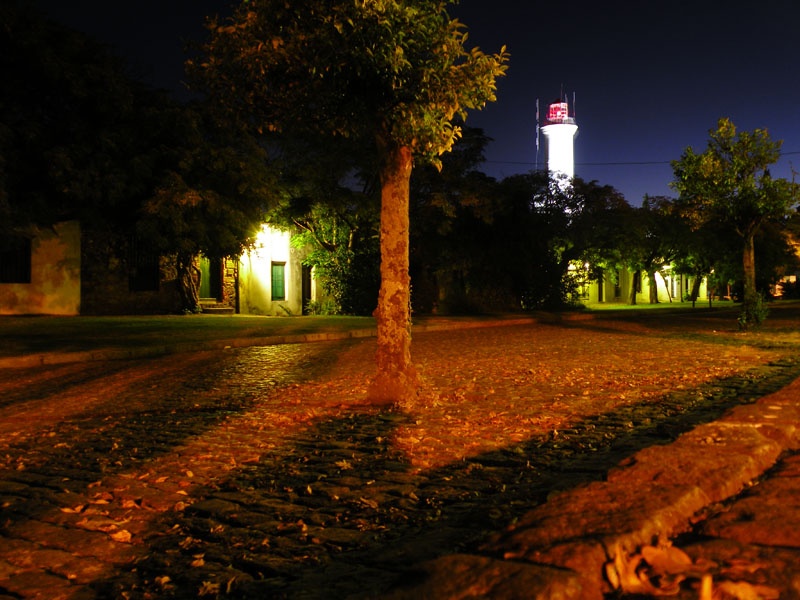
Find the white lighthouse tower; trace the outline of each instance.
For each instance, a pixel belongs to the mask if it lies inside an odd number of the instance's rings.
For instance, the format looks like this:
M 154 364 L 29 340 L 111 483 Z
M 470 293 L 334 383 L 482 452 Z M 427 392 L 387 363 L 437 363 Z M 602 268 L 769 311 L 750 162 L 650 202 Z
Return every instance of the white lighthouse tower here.
M 544 124 L 540 129 L 546 138 L 545 157 L 548 172 L 559 181 L 559 185 L 563 187 L 570 185 L 574 175 L 574 141 L 578 128 L 574 116 L 570 116 L 568 102 L 563 99 L 559 99 L 549 105 Z

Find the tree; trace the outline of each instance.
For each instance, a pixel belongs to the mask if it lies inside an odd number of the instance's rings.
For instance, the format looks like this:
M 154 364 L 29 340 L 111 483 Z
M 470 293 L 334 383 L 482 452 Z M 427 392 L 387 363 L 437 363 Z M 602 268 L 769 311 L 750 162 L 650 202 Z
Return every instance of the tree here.
M 628 267 L 635 273 L 647 273 L 649 284 L 649 303 L 654 304 L 658 303 L 657 273 L 663 275 L 664 268 L 671 264 L 677 256 L 682 228 L 682 223 L 671 199 L 663 196 L 645 196 L 641 206 L 632 212 L 632 217 L 629 221 L 629 236 L 627 236 L 625 249 Z M 630 304 L 636 304 L 635 280 L 631 291 Z
M 0 3 L 0 69 L 4 81 L 0 89 L 0 229 L 21 230 L 31 227 L 45 227 L 62 220 L 80 219 L 85 227 L 115 229 L 120 225 L 130 223 L 133 217 L 132 206 L 150 193 L 159 167 L 166 158 L 161 141 L 169 129 L 153 130 L 142 123 L 162 102 L 162 96 L 127 77 L 123 61 L 112 55 L 107 47 L 85 35 L 47 20 L 31 8 L 20 3 Z
M 171 149 L 171 161 L 161 166 L 153 191 L 138 205 L 134 225 L 136 236 L 162 256 L 175 256 L 179 289 L 184 312 L 196 312 L 199 308 L 199 272 L 196 267 L 196 257 L 201 254 L 210 259 L 238 257 L 250 243 L 259 225 L 263 223 L 269 206 L 276 204 L 274 179 L 276 175 L 269 165 L 264 150 L 252 136 L 240 133 L 233 135 L 223 128 L 216 127 L 203 108 L 199 106 L 171 106 L 154 113 L 141 125 L 151 129 L 169 132 L 169 138 L 160 141 L 161 147 Z
M 280 202 L 268 212 L 267 220 L 273 226 L 293 232 L 292 245 L 308 250 L 303 264 L 314 268 L 314 273 L 326 296 L 325 301 L 309 308 L 329 314 L 347 314 L 370 315 L 375 309 L 380 282 L 379 213 L 379 193 L 374 156 L 359 145 L 344 146 L 341 140 L 316 137 L 298 136 L 282 140 L 280 148 L 273 148 L 270 158 L 274 170 L 280 174 L 276 184 L 280 191 Z
M 480 281 L 484 287 L 498 291 L 502 261 L 497 263 L 490 247 L 490 223 L 495 215 L 492 192 L 497 188 L 495 180 L 478 171 L 477 167 L 484 159 L 483 151 L 489 140 L 481 130 L 464 127 L 460 138 L 449 152 L 442 156 L 441 170 L 429 164 L 414 169 L 411 181 L 410 208 L 411 234 L 411 278 L 413 289 L 412 307 L 415 312 L 436 312 L 451 313 L 485 308 L 483 301 L 485 296 L 475 282 Z
M 718 222 L 709 222 L 699 225 L 688 220 L 680 211 L 678 206 L 673 202 L 679 221 L 677 248 L 674 264 L 674 272 L 691 277 L 691 287 L 688 296 L 694 307 L 698 297 L 703 279 L 707 280 L 709 305 L 711 305 L 714 294 L 713 290 L 728 281 L 729 257 L 736 254 L 739 250 L 736 235 L 731 236 L 731 230 Z M 740 265 L 741 260 L 735 262 Z
M 552 196 L 562 203 L 561 209 L 566 219 L 566 230 L 561 236 L 560 264 L 562 273 L 566 274 L 572 264 L 590 265 L 585 277 L 602 282 L 608 271 L 616 272 L 619 267 L 627 263 L 629 242 L 635 219 L 635 209 L 628 204 L 622 194 L 611 186 L 598 184 L 595 180 L 587 182 L 579 178 L 574 178 L 571 186 L 562 192 L 559 184 L 551 185 Z
M 380 174 L 381 192 L 380 236 L 381 252 L 381 284 L 375 313 L 378 327 L 377 372 L 367 396 L 375 403 L 390 403 L 412 399 L 416 391 L 416 376 L 410 355 L 409 216 L 409 181 L 414 160 L 436 162 L 460 134 L 452 119 L 495 99 L 495 79 L 505 73 L 507 57 L 504 49 L 492 55 L 464 48 L 467 38 L 463 24 L 450 19 L 445 9 L 451 1 L 411 0 L 332 0 L 323 4 L 280 0 L 246 0 L 234 8 L 232 17 L 222 23 L 212 20 L 209 24 L 210 38 L 201 49 L 199 58 L 188 61 L 188 70 L 196 85 L 210 94 L 237 123 L 264 133 L 278 133 L 288 137 L 297 132 L 355 139 L 374 149 Z
M 764 315 L 761 309 L 761 299 L 756 288 L 755 237 L 765 224 L 783 218 L 797 200 L 796 183 L 771 176 L 769 167 L 779 159 L 782 142 L 772 140 L 765 129 L 757 129 L 752 132 L 739 132 L 728 118 L 719 119 L 717 129 L 710 131 L 710 138 L 706 151 L 697 155 L 690 146 L 685 150 L 681 158 L 672 163 L 675 176 L 673 184 L 680 194 L 679 201 L 682 211 L 698 226 L 716 220 L 723 222 L 733 229 L 742 240 L 742 257 L 744 288 L 744 304 L 740 323 L 743 329 L 760 324 Z

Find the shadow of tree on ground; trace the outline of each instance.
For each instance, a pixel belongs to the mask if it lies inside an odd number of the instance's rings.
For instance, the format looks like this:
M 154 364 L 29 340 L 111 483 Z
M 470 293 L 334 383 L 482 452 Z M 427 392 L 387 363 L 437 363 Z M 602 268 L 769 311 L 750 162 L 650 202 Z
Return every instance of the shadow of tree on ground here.
M 324 418 L 295 433 L 282 444 L 260 455 L 257 463 L 241 466 L 215 485 L 192 488 L 184 510 L 171 512 L 154 525 L 145 557 L 131 571 L 123 571 L 96 586 L 103 597 L 194 598 L 203 594 L 237 598 L 319 598 L 378 597 L 409 576 L 409 568 L 421 561 L 454 552 L 475 551 L 483 539 L 509 525 L 554 492 L 603 478 L 608 470 L 643 447 L 667 443 L 697 425 L 714 420 L 731 407 L 778 390 L 800 375 L 800 359 L 783 361 L 752 372 L 664 396 L 659 402 L 624 407 L 583 420 L 564 430 L 531 437 L 524 442 L 428 471 L 414 470 L 391 442 L 397 430 L 415 417 L 406 413 L 351 407 L 342 415 Z

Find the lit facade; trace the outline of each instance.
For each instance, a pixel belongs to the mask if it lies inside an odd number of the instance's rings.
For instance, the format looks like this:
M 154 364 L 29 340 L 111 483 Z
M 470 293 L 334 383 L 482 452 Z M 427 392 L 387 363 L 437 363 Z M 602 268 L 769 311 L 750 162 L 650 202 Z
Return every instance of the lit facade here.
M 241 314 L 283 316 L 304 314 L 304 309 L 310 301 L 317 300 L 317 283 L 312 276 L 311 269 L 301 264 L 306 253 L 291 246 L 291 232 L 278 230 L 263 224 L 253 246 L 247 250 L 239 259 L 238 272 L 238 310 Z
M 82 231 L 79 221 L 66 221 L 49 228 L 27 232 L 27 237 L 18 236 L 23 243 L 0 248 L 0 315 L 80 315 L 167 314 L 180 311 L 182 306 L 174 257 L 161 257 L 135 245 L 127 238 Z M 302 264 L 307 250 L 292 247 L 290 233 L 272 229 L 264 225 L 252 247 L 237 258 L 214 260 L 198 257 L 195 271 L 202 311 L 224 314 L 237 313 L 256 315 L 302 315 L 309 303 L 317 300 L 317 285 L 310 268 Z

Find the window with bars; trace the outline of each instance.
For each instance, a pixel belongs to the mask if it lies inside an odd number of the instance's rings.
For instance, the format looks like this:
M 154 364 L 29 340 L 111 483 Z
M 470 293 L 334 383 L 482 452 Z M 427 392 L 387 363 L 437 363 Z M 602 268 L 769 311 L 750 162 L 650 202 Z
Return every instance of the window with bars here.
M 281 301 L 286 299 L 285 272 L 285 262 L 272 262 L 271 267 L 271 299 L 274 301 Z
M 13 236 L 0 243 L 0 283 L 18 283 L 27 284 L 31 283 L 31 267 L 32 247 L 30 238 L 19 236 Z
M 159 291 L 160 269 L 160 256 L 140 240 L 136 238 L 130 238 L 128 248 L 128 267 L 129 291 L 133 292 L 148 291 Z

